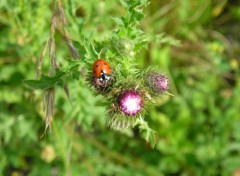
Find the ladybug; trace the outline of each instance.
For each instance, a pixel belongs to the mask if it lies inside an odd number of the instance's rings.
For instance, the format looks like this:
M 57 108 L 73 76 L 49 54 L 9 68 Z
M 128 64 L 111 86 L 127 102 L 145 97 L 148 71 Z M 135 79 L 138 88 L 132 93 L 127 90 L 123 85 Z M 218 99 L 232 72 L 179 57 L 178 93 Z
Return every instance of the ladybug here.
M 93 69 L 94 79 L 98 81 L 97 82 L 103 83 L 107 83 L 110 79 L 111 71 L 110 65 L 106 61 L 102 59 L 99 59 L 95 61 L 93 65 Z

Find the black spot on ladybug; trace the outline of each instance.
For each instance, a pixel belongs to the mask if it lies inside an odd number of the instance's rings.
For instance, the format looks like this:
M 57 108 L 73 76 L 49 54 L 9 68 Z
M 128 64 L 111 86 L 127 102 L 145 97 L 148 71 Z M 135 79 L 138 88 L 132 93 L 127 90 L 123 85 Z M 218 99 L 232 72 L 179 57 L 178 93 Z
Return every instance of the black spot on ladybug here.
M 98 66 L 100 65 L 96 65 L 96 69 Z
M 105 62 L 104 65 L 107 65 Z

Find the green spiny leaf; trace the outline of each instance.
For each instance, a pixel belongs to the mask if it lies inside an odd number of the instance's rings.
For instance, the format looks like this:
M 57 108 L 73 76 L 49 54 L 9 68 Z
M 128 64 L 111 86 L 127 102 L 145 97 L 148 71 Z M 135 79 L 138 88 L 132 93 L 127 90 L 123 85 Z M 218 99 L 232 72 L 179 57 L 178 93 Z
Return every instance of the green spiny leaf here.
M 123 26 L 124 26 L 124 20 L 121 18 L 112 18 L 118 25 Z
M 53 87 L 57 84 L 62 83 L 62 79 L 61 79 L 65 74 L 65 72 L 59 72 L 54 76 L 53 77 L 47 76 L 42 76 L 40 80 L 24 80 L 23 82 L 30 87 L 34 89 L 47 89 Z
M 137 124 L 142 135 L 145 139 L 146 141 L 150 143 L 150 144 L 153 149 L 156 143 L 156 141 L 155 134 L 156 132 L 148 126 L 148 125 L 146 121 L 143 121 L 145 120 L 141 117 L 137 119 L 136 126 Z

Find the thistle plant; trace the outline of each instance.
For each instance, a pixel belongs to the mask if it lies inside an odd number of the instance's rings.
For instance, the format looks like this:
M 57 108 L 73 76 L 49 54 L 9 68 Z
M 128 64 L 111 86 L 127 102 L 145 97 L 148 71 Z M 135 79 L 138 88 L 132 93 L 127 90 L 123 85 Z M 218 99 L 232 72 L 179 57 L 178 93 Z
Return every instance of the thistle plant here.
M 68 90 L 67 83 L 69 79 L 75 79 L 74 75 L 77 71 L 80 76 L 80 70 L 85 73 L 86 82 L 95 94 L 101 94 L 106 110 L 106 125 L 112 129 L 121 130 L 125 128 L 131 128 L 137 126 L 144 135 L 145 139 L 154 147 L 155 141 L 154 131 L 150 128 L 144 118 L 150 108 L 154 107 L 155 99 L 167 92 L 169 85 L 167 76 L 162 74 L 155 70 L 148 68 L 144 71 L 136 67 L 136 55 L 151 42 L 151 37 L 143 32 L 139 27 L 140 22 L 144 16 L 143 9 L 150 3 L 146 0 L 136 0 L 128 1 L 120 0 L 121 4 L 126 10 L 126 15 L 118 18 L 112 18 L 117 25 L 116 29 L 110 32 L 108 37 L 100 41 L 93 38 L 82 35 L 78 38 L 69 40 L 74 37 L 69 35 L 65 28 L 66 20 L 61 3 L 61 1 L 57 1 L 54 16 L 53 14 L 49 40 L 47 41 L 40 58 L 37 68 L 37 80 L 26 80 L 25 83 L 34 88 L 39 88 L 44 90 L 44 109 L 46 113 L 46 128 L 51 127 L 51 123 L 53 115 L 54 91 L 56 85 L 61 85 L 70 100 L 70 92 L 75 90 Z M 72 53 L 72 59 L 68 61 L 68 65 L 61 68 L 57 65 L 54 35 L 57 30 L 60 33 Z M 48 47 L 49 50 L 50 68 L 48 76 L 43 76 L 39 79 L 42 61 Z M 112 74 L 106 74 L 106 70 L 102 69 L 100 78 L 97 76 L 93 66 L 97 59 L 103 59 L 105 64 L 109 64 L 108 72 Z M 97 69 L 102 65 L 96 65 Z M 106 75 L 108 76 L 106 81 Z

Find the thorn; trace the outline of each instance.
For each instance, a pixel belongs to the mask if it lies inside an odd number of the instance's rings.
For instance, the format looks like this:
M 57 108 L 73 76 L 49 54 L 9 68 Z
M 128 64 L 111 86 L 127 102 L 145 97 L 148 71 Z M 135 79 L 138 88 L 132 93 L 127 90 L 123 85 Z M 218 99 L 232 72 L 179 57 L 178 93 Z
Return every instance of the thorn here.
M 139 87 L 139 83 L 135 88 L 134 90 L 136 91 Z
M 174 95 L 168 92 L 166 92 L 167 95 L 174 96 Z

